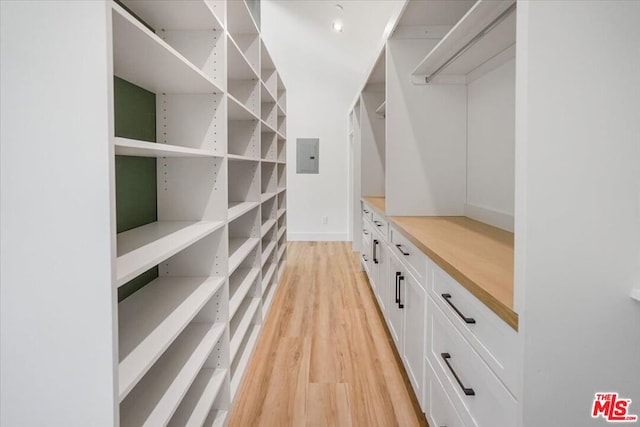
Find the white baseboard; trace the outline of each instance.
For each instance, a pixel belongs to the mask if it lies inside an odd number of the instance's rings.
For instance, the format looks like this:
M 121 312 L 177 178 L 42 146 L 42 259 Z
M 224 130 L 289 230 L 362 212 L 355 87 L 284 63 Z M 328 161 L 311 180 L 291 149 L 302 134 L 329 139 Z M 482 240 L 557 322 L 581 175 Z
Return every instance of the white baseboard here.
M 490 225 L 512 232 L 514 231 L 514 216 L 511 214 L 493 210 L 483 207 L 469 204 L 465 204 L 464 210 L 465 212 L 465 216 Z
M 303 233 L 287 232 L 287 239 L 290 241 L 350 241 L 348 232 L 341 233 Z

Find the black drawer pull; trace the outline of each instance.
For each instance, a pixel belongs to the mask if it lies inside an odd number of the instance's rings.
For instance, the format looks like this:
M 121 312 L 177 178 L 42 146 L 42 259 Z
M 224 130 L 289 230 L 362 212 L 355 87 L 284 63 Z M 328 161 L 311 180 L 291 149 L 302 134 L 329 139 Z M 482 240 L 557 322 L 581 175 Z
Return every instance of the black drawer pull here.
M 378 265 L 379 261 L 377 257 L 377 247 L 379 243 L 380 242 L 376 239 L 374 239 L 373 242 L 373 260 L 376 265 L 377 263 Z
M 402 303 L 401 290 L 401 281 L 402 281 L 406 278 L 402 275 L 400 275 L 398 279 L 398 306 L 400 309 L 404 309 L 404 304 Z
M 365 254 L 363 254 L 362 257 L 365 262 L 368 262 L 368 260 Z
M 447 293 L 442 293 L 444 294 L 441 294 L 444 299 L 454 310 L 459 316 L 461 318 L 468 324 L 475 324 L 476 322 L 474 318 L 467 317 L 459 311 L 459 310 L 451 301 L 452 296 L 451 295 Z
M 377 221 L 373 220 L 375 221 L 373 221 L 375 225 L 379 227 L 383 226 L 383 224 L 381 222 Z
M 365 209 L 363 209 L 363 211 L 365 214 L 369 214 L 371 212 Z
M 405 256 L 409 256 L 411 254 L 405 250 L 401 244 L 396 244 L 396 246 L 401 253 L 401 254 Z
M 465 394 L 465 395 L 470 396 L 474 396 L 475 394 L 474 390 L 471 388 L 466 388 L 461 381 L 449 362 L 449 359 L 451 359 L 451 357 L 449 353 L 441 353 L 441 357 L 445 362 L 450 371 L 453 375 L 461 388 Z
M 365 235 L 369 235 L 369 232 L 367 230 L 363 230 L 363 234 Z

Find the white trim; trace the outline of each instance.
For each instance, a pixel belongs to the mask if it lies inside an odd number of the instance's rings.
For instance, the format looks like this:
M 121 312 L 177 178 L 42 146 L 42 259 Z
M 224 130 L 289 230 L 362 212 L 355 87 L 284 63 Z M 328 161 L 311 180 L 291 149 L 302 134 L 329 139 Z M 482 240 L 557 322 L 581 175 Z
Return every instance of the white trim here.
M 287 236 L 288 241 L 350 241 L 348 232 L 344 232 L 310 233 L 295 233 L 289 232 Z
M 514 231 L 514 215 L 504 212 L 494 210 L 484 207 L 465 203 L 464 208 L 465 216 L 490 225 L 512 232 Z

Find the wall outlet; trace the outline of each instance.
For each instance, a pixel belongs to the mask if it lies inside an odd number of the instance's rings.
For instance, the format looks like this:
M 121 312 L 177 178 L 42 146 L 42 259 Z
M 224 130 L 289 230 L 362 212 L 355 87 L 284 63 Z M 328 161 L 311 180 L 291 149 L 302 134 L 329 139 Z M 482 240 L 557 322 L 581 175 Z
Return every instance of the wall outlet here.
M 321 223 L 324 224 L 328 224 L 328 217 L 326 216 L 322 216 L 321 219 Z

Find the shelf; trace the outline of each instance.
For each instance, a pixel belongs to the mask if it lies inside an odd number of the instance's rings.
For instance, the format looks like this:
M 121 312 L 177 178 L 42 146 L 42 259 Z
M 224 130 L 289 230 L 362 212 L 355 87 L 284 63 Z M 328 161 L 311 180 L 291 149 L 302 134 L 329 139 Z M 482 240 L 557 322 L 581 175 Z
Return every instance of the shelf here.
M 229 318 L 231 320 L 251 288 L 260 272 L 260 268 L 238 268 L 234 273 L 230 279 L 230 290 L 229 313 Z M 236 289 L 232 296 L 231 289 Z
M 142 273 L 224 226 L 224 222 L 202 221 L 195 222 L 179 221 L 159 221 L 117 234 L 117 247 L 118 257 L 116 263 L 116 282 L 118 287 Z
M 275 241 L 271 241 L 264 250 L 262 256 L 262 266 L 264 266 L 264 265 L 274 250 L 276 246 L 276 242 Z
M 279 209 L 277 215 L 278 219 L 283 215 L 286 213 L 286 209 Z
M 159 277 L 120 303 L 118 308 L 119 336 L 119 398 L 121 402 L 125 397 L 180 333 L 224 283 L 224 278 L 186 277 Z
M 286 141 L 286 137 L 283 135 L 277 132 L 278 141 Z
M 255 114 L 239 101 L 231 94 L 227 94 L 228 100 L 228 119 L 231 120 L 246 121 L 261 120 Z
M 236 324 L 235 330 L 231 336 L 230 347 L 230 360 L 233 361 L 242 342 L 247 332 L 252 324 L 252 321 L 259 307 L 260 302 L 260 298 L 247 298 L 242 303 L 237 313 L 243 315 L 238 319 L 234 318 L 231 322 Z
M 384 101 L 375 111 L 376 114 L 380 115 L 385 116 L 386 112 L 386 101 Z
M 280 261 L 281 260 L 283 256 L 286 251 L 286 244 L 282 246 L 281 246 L 278 251 L 278 261 Z
M 278 231 L 278 239 L 282 238 L 282 237 L 286 232 L 286 227 L 287 226 L 283 227 Z
M 276 129 L 270 124 L 264 120 L 261 120 L 262 124 L 267 128 L 268 132 L 271 132 L 279 135 Z M 263 133 L 265 133 L 264 131 Z
M 113 2 L 113 67 L 115 75 L 147 90 L 156 93 L 182 94 L 193 93 L 207 94 L 214 93 L 222 93 L 221 89 L 200 70 L 121 7 Z
M 249 254 L 256 246 L 260 240 L 259 238 L 229 238 L 229 276 L 236 270 Z
M 265 193 L 261 194 L 261 202 L 264 202 L 270 199 L 275 196 L 276 196 L 277 193 L 273 192 L 271 193 Z
M 276 270 L 277 264 L 275 263 L 271 263 L 267 271 L 264 276 L 263 280 L 262 281 L 262 286 L 263 292 L 266 291 L 266 290 L 270 283 Z
M 231 393 L 232 401 L 237 392 L 242 379 L 251 357 L 260 332 L 260 325 L 257 324 L 252 326 L 247 334 L 246 341 L 240 357 L 236 363 L 236 367 L 231 380 Z
M 219 339 L 223 336 L 225 329 L 225 324 L 221 323 L 210 324 L 204 323 L 191 323 L 120 404 L 120 427 L 148 425 L 153 426 L 166 425 L 175 411 Z
M 215 369 L 203 368 L 194 381 L 189 391 L 185 396 L 169 423 L 168 427 L 199 427 L 203 425 L 212 408 L 214 402 L 226 380 L 227 370 L 223 369 Z
M 227 13 L 227 18 L 228 32 L 234 35 L 241 34 L 253 34 L 257 35 L 259 33 L 257 24 L 253 18 L 249 9 L 244 1 L 228 1 L 227 4 L 228 8 Z
M 228 72 L 229 76 L 233 76 L 234 79 L 245 80 L 259 80 L 259 75 L 235 40 L 231 34 L 228 38 Z
M 227 154 L 227 157 L 229 161 L 236 161 L 255 162 L 259 162 L 261 158 L 257 158 L 246 156 L 231 154 Z
M 276 224 L 276 220 L 274 219 L 270 219 L 261 225 L 261 236 L 263 236 Z
M 263 158 L 260 160 L 264 163 L 271 163 L 275 164 L 279 162 L 278 161 L 274 159 L 271 159 Z
M 427 55 L 413 71 L 414 76 L 428 77 L 442 68 L 442 75 L 465 75 L 506 49 L 515 44 L 515 34 L 516 14 L 511 12 L 515 9 L 515 1 L 500 1 L 478 0 L 458 22 Z M 496 23 L 489 31 L 480 38 L 476 39 L 491 23 Z M 468 47 L 451 62 L 446 64 L 468 45 Z M 501 21 L 497 22 L 502 16 L 506 18 Z
M 224 427 L 228 413 L 228 411 L 222 410 L 216 410 L 210 412 L 205 421 L 203 426 L 210 427 Z
M 221 30 L 223 27 L 206 0 L 188 1 L 151 1 L 129 0 L 120 0 L 127 8 L 140 17 L 148 24 L 155 29 L 174 30 L 209 30 L 216 29 Z
M 230 222 L 239 217 L 250 211 L 261 204 L 258 202 L 229 202 L 228 208 L 227 221 Z
M 266 292 L 266 296 L 264 297 L 263 310 L 264 318 L 267 315 L 272 302 L 278 287 L 279 280 L 274 280 L 269 287 Z
M 277 116 L 280 117 L 286 117 L 286 113 L 285 112 L 280 104 L 277 104 L 277 109 L 278 111 Z
M 261 98 L 263 103 L 265 102 L 272 103 L 276 103 L 276 101 L 275 97 L 266 85 L 264 81 L 262 82 L 261 83 Z
M 222 157 L 211 151 L 159 143 L 149 142 L 117 137 L 114 139 L 115 155 L 146 157 L 156 157 L 160 158 L 165 157 Z

